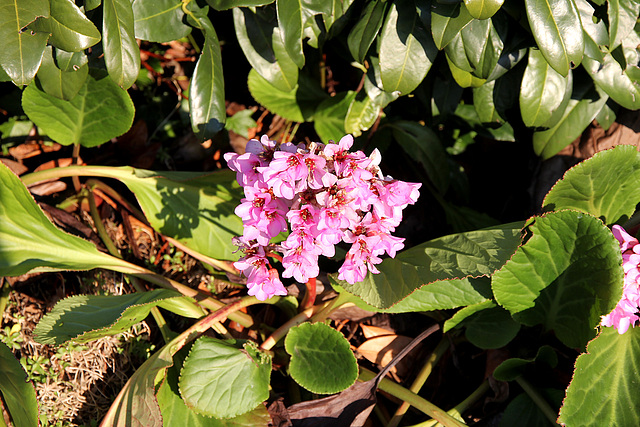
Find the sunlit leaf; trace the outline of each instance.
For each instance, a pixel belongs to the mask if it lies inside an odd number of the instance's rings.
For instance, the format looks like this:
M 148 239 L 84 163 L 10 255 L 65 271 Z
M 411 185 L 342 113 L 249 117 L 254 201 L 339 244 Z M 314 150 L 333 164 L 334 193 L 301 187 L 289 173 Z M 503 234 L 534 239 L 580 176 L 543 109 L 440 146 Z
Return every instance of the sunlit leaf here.
M 77 70 L 65 71 L 61 70 L 57 65 L 53 57 L 53 52 L 52 48 L 48 46 L 45 51 L 42 63 L 37 75 L 38 82 L 44 91 L 48 94 L 67 101 L 73 99 L 84 85 L 88 75 L 88 65 L 84 65 L 77 68 Z
M 78 237 L 67 234 L 54 226 L 39 208 L 23 184 L 4 164 L 0 164 L 0 223 L 0 276 L 18 276 L 31 271 L 87 270 L 99 267 L 129 267 L 128 263 L 98 251 L 93 244 Z
M 505 0 L 465 0 L 464 2 L 467 9 L 470 15 L 474 18 L 480 20 L 484 20 L 492 17 L 502 6 Z
M 578 11 L 573 0 L 548 0 L 544 1 L 532 0 L 525 0 L 525 7 L 529 23 L 534 37 L 542 54 L 553 69 L 563 76 L 567 75 L 570 69 L 580 64 L 583 56 L 584 46 L 583 31 Z
M 183 3 L 175 0 L 133 0 L 132 7 L 134 17 L 135 37 L 141 39 L 156 42 L 168 42 L 185 37 L 191 32 L 191 27 L 187 25 L 183 22 L 184 14 L 182 7 Z
M 138 77 L 140 68 L 140 54 L 138 45 L 135 39 L 134 28 L 134 17 L 130 0 L 103 0 L 103 38 L 102 42 L 106 66 L 110 76 L 116 84 L 126 89 L 130 87 Z
M 238 7 L 250 7 L 267 5 L 272 3 L 276 0 L 207 0 L 207 2 L 210 6 L 216 10 L 226 10 Z
M 459 32 L 473 20 L 473 17 L 470 15 L 463 2 L 457 2 L 449 4 L 442 3 L 435 1 L 433 5 L 431 13 L 431 30 L 434 41 L 438 49 L 444 49 L 456 36 Z
M 609 44 L 609 35 L 604 21 L 594 16 L 595 12 L 594 7 L 586 0 L 574 0 L 579 12 L 584 33 L 584 40 L 585 46 L 584 55 L 600 62 L 604 61 L 604 55 L 600 47 Z
M 584 58 L 583 65 L 594 80 L 597 86 L 605 92 L 617 103 L 626 108 L 633 110 L 640 108 L 640 82 L 630 78 L 627 72 L 623 71 L 619 63 L 615 60 L 611 54 L 606 54 L 605 59 L 603 64 L 589 58 Z
M 0 51 L 0 65 L 16 85 L 28 85 L 34 77 L 40 65 L 45 47 L 49 34 L 40 32 L 22 31 L 25 27 L 39 17 L 48 17 L 50 12 L 49 1 L 45 0 L 0 0 L 0 39 L 3 45 Z
M 522 118 L 525 125 L 531 127 L 539 127 L 543 126 L 550 127 L 555 126 L 560 119 L 570 100 L 573 87 L 573 80 L 571 71 L 565 76 L 560 75 L 549 65 L 539 50 L 529 49 L 528 63 L 523 76 L 519 99 Z
M 59 345 L 72 340 L 79 343 L 88 342 L 106 336 L 110 336 L 127 330 L 147 317 L 151 309 L 166 299 L 177 298 L 182 298 L 181 294 L 175 291 L 163 289 L 139 293 L 120 295 L 77 295 L 59 301 L 50 312 L 43 317 L 34 330 L 34 335 L 37 342 L 44 344 Z
M 383 22 L 388 3 L 380 2 L 370 2 L 366 7 L 357 23 L 352 28 L 347 39 L 347 43 L 352 56 L 358 62 L 362 64 L 369 49 L 379 32 Z
M 429 241 L 400 253 L 394 258 L 385 259 L 378 267 L 380 274 L 368 274 L 362 282 L 352 284 L 338 279 L 337 283 L 347 291 L 360 297 L 367 303 L 379 308 L 387 308 L 400 301 L 421 286 L 442 280 L 486 276 L 491 275 L 509 259 L 521 242 L 521 223 L 503 225 L 499 228 L 494 228 L 450 235 Z
M 328 143 L 330 140 L 337 141 L 346 134 L 345 127 L 345 117 L 347 116 L 349 108 L 356 95 L 353 91 L 339 93 L 335 96 L 327 99 L 320 103 L 314 115 L 314 127 L 317 134 L 324 143 Z
M 607 0 L 607 13 L 609 21 L 609 50 L 611 51 L 620 45 L 627 36 L 633 29 L 637 21 L 640 10 L 640 3 L 634 0 Z
M 133 121 L 134 111 L 133 103 L 127 92 L 115 85 L 108 76 L 101 76 L 90 73 L 74 98 L 68 101 L 52 96 L 44 92 L 35 85 L 31 85 L 25 89 L 22 99 L 22 106 L 26 114 L 34 123 L 45 131 L 47 135 L 57 142 L 64 145 L 78 144 L 88 147 L 97 146 L 125 133 L 130 128 Z
M 640 181 L 640 154 L 633 145 L 621 145 L 598 153 L 567 171 L 562 180 L 558 181 L 546 196 L 543 203 L 543 210 L 575 209 L 600 218 L 607 224 L 623 223 L 630 218 L 640 200 L 640 186 L 635 184 Z
M 180 393 L 187 405 L 197 413 L 218 418 L 230 418 L 249 412 L 269 397 L 269 388 L 271 369 L 271 357 L 259 351 L 256 344 L 251 341 L 242 342 L 233 340 L 222 340 L 206 337 L 202 337 L 194 343 L 182 369 L 179 382 Z
M 19 427 L 38 426 L 38 405 L 34 387 L 27 379 L 27 375 L 20 363 L 14 356 L 9 347 L 0 341 L 0 379 L 0 397 L 2 397 L 5 409 L 12 420 L 14 426 Z
M 38 18 L 34 23 L 29 26 L 32 30 L 40 32 L 50 33 L 49 44 L 61 49 L 71 52 L 81 51 L 94 45 L 100 41 L 101 35 L 97 28 L 71 0 L 50 0 L 50 16 Z
M 292 61 L 300 68 L 304 67 L 305 59 L 303 49 L 303 29 L 308 18 L 312 16 L 312 12 L 307 10 L 305 2 L 298 0 L 276 0 L 276 6 L 278 21 L 278 25 L 284 46 Z
M 569 347 L 583 347 L 595 334 L 595 328 L 600 322 L 601 316 L 609 313 L 616 305 L 621 295 L 623 276 L 619 244 L 606 226 L 598 219 L 590 215 L 574 211 L 559 211 L 536 217 L 528 228 L 532 236 L 492 278 L 492 286 L 496 300 L 511 313 L 515 320 L 529 326 L 541 324 L 548 330 L 553 330 L 558 338 Z
M 640 425 L 640 413 L 632 408 L 637 408 L 640 403 L 640 395 L 636 392 L 640 351 L 640 328 L 631 328 L 621 336 L 613 327 L 603 328 L 599 336 L 589 343 L 586 352 L 577 357 L 573 379 L 566 391 L 566 396 L 560 411 L 559 421 L 568 425 L 578 425 L 586 427 L 608 425 Z
M 341 333 L 322 323 L 305 323 L 290 329 L 285 340 L 285 349 L 291 356 L 289 370 L 293 379 L 304 388 L 314 393 L 323 394 L 330 394 L 337 393 L 353 385 L 358 376 L 358 366 L 349 343 Z
M 392 3 L 381 33 L 379 56 L 380 60 L 381 76 L 384 90 L 388 92 L 399 91 L 403 96 L 411 93 L 423 80 L 435 59 L 438 51 L 431 36 L 422 26 L 416 12 L 413 2 Z

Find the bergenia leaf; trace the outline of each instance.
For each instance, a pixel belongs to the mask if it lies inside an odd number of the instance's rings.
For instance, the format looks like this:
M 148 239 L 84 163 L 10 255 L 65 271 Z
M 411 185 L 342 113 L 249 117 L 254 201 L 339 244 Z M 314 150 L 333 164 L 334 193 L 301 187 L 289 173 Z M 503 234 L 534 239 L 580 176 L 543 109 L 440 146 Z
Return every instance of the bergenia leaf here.
M 600 322 L 602 316 L 608 314 L 615 307 L 621 296 L 623 276 L 621 255 L 618 242 L 610 231 L 599 219 L 584 213 L 573 211 L 559 211 L 536 217 L 528 228 L 531 237 L 492 278 L 492 287 L 497 302 L 508 310 L 517 321 L 529 326 L 541 324 L 548 330 L 553 330 L 561 341 L 571 347 L 583 347 L 595 334 L 595 328 Z
M 364 281 L 352 285 L 341 279 L 336 282 L 348 292 L 357 295 L 367 303 L 379 308 L 387 308 L 400 301 L 421 286 L 441 280 L 486 276 L 490 275 L 503 266 L 516 250 L 522 240 L 520 232 L 522 224 L 506 224 L 501 227 L 450 235 L 435 239 L 399 253 L 396 257 L 387 259 L 377 266 L 380 274 L 368 273 Z
M 640 154 L 633 145 L 626 146 L 621 145 L 598 153 L 567 171 L 562 180 L 558 181 L 546 196 L 543 202 L 543 209 L 547 211 L 567 209 L 575 209 L 600 218 L 607 224 L 623 223 L 630 218 L 640 200 L 640 187 L 635 183 L 640 182 Z
M 0 379 L 0 397 L 2 397 L 5 409 L 16 427 L 27 426 L 38 426 L 38 405 L 34 386 L 27 379 L 27 375 L 20 363 L 15 357 L 8 346 L 4 342 L 0 342 Z
M 59 345 L 72 340 L 79 343 L 88 342 L 106 336 L 114 335 L 127 330 L 147 317 L 151 309 L 167 299 L 183 298 L 178 292 L 170 290 L 155 290 L 147 292 L 121 295 L 78 295 L 67 298 L 57 303 L 51 312 L 45 315 L 35 328 L 34 335 L 37 342 L 44 344 Z

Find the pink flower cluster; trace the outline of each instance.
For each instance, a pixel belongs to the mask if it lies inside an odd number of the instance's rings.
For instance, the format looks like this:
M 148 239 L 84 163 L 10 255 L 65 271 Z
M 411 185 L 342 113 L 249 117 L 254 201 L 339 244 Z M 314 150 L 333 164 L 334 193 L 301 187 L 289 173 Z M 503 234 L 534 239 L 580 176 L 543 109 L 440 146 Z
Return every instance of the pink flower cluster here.
M 233 241 L 245 255 L 234 264 L 247 278 L 248 293 L 263 301 L 275 295 L 287 295 L 276 269 L 271 268 L 267 257 L 277 252 L 282 254 L 283 276 L 304 283 L 319 274 L 318 259 L 320 255 L 331 257 L 335 255 L 335 245 L 342 241 L 352 245 L 339 272 L 339 278 L 352 284 L 363 280 L 368 270 L 378 274 L 375 264 L 382 262 L 379 256 L 385 253 L 392 257 L 404 246 L 403 239 L 391 235 L 402 219 L 402 209 L 418 200 L 420 184 L 405 182 L 382 176 L 379 169 L 380 155 L 376 149 L 368 158 L 362 151 L 348 152 L 354 142 L 351 135 L 343 137 L 338 144 L 312 143 L 308 146 L 289 143 L 277 144 L 264 135 L 261 140 L 249 140 L 244 154 L 228 153 L 224 156 L 229 166 L 237 175 L 237 180 L 244 188 L 245 197 L 235 211 L 243 220 L 244 234 Z M 291 229 L 288 238 L 279 245 L 272 244 L 270 240 L 286 230 Z
M 638 240 L 630 235 L 621 226 L 615 225 L 612 228 L 612 232 L 620 244 L 623 260 L 624 280 L 623 295 L 616 307 L 610 314 L 602 317 L 601 325 L 606 326 L 613 326 L 617 328 L 619 334 L 625 333 L 631 325 L 632 328 L 640 318 L 638 315 L 640 304 L 640 244 Z

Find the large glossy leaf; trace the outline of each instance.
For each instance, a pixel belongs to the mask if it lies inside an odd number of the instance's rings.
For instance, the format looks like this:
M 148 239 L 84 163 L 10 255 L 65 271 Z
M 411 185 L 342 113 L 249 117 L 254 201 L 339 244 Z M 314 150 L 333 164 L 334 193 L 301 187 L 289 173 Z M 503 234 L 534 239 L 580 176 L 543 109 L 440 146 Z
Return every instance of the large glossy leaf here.
M 284 92 L 291 92 L 296 88 L 298 77 L 298 68 L 285 49 L 275 17 L 268 15 L 267 11 L 262 11 L 255 13 L 246 8 L 234 8 L 233 13 L 236 35 L 239 43 L 247 59 L 257 73 L 278 90 Z
M 480 20 L 484 20 L 492 17 L 502 6 L 505 0 L 464 0 L 464 3 L 469 13 L 472 17 Z
M 385 91 L 391 92 L 399 91 L 403 96 L 411 93 L 423 80 L 430 68 L 438 51 L 430 34 L 423 28 L 416 12 L 415 5 L 411 2 L 392 3 L 380 36 L 380 48 L 379 52 L 382 84 Z
M 105 63 L 110 76 L 116 84 L 126 89 L 130 87 L 138 77 L 140 68 L 140 55 L 138 46 L 135 39 L 134 26 L 134 16 L 130 0 L 103 0 L 103 47 Z
M 603 64 L 589 58 L 585 58 L 582 65 L 587 69 L 597 85 L 615 101 L 623 107 L 634 110 L 640 108 L 640 82 L 630 78 L 627 72 L 623 71 L 619 63 L 615 60 L 611 54 L 606 54 L 605 59 Z
M 269 397 L 269 388 L 271 369 L 271 357 L 259 351 L 256 344 L 251 341 L 242 342 L 233 340 L 220 340 L 208 337 L 202 337 L 194 343 L 182 369 L 179 382 L 180 393 L 188 406 L 198 413 L 217 418 L 230 418 L 246 413 L 254 409 Z
M 471 73 L 477 78 L 486 80 L 493 72 L 500 60 L 506 37 L 507 24 L 505 20 L 496 18 L 484 20 L 474 20 L 464 27 L 452 42 L 448 44 L 445 50 L 447 56 L 458 68 Z
M 550 127 L 555 126 L 562 116 L 571 97 L 573 86 L 572 72 L 570 70 L 565 77 L 556 72 L 547 62 L 540 51 L 535 49 L 529 49 L 529 57 L 522 81 L 519 100 L 522 118 L 525 125 L 531 127 Z
M 93 244 L 78 237 L 70 235 L 56 228 L 47 218 L 37 205 L 23 184 L 4 164 L 0 164 L 0 230 L 0 276 L 18 276 L 32 271 L 87 270 L 99 267 L 129 267 L 128 263 L 97 251 Z
M 363 63 L 366 55 L 370 47 L 377 36 L 383 22 L 388 3 L 380 2 L 370 2 L 365 8 L 360 18 L 351 30 L 347 39 L 347 43 L 352 56 L 358 63 Z
M 3 400 L 4 406 L 15 427 L 25 427 L 38 426 L 38 405 L 34 387 L 27 379 L 27 375 L 20 363 L 14 356 L 8 346 L 0 341 L 0 396 Z M 0 420 L 0 424 L 5 421 Z
M 550 158 L 572 142 L 581 135 L 584 130 L 593 120 L 608 100 L 608 96 L 603 92 L 595 89 L 591 86 L 583 84 L 578 85 L 574 84 L 572 99 L 568 103 L 566 108 L 557 124 L 548 130 L 533 133 L 533 146 L 535 153 L 545 159 Z
M 456 36 L 461 30 L 473 20 L 473 18 L 465 7 L 463 2 L 457 2 L 448 4 L 435 1 L 431 13 L 431 31 L 435 44 L 438 49 L 444 49 Z
M 438 281 L 419 287 L 408 296 L 389 308 L 382 311 L 390 313 L 398 313 L 441 310 L 445 310 L 482 303 L 492 297 L 490 286 L 486 277 L 478 278 L 454 279 Z
M 522 224 L 506 224 L 500 227 L 450 235 L 435 239 L 399 253 L 395 258 L 387 259 L 377 266 L 381 274 L 368 274 L 363 281 L 352 285 L 344 281 L 337 281 L 345 290 L 360 297 L 367 303 L 379 308 L 387 308 L 400 301 L 421 286 L 442 280 L 486 276 L 503 266 L 515 251 L 521 241 L 520 229 Z
M 40 65 L 42 57 L 49 34 L 21 30 L 39 17 L 48 17 L 50 12 L 49 2 L 45 0 L 26 0 L 22 1 L 12 0 L 0 0 L 0 39 L 4 45 L 0 50 L 0 65 L 16 85 L 28 85 L 34 77 Z
M 179 381 L 179 366 L 173 366 L 167 370 L 166 378 L 160 387 L 156 396 L 161 410 L 163 425 L 168 426 L 182 425 L 192 427 L 268 427 L 271 423 L 271 418 L 265 406 L 260 405 L 252 411 L 234 418 L 228 419 L 217 419 L 198 414 L 188 407 L 180 396 L 178 383 Z
M 159 305 L 165 300 L 175 298 L 183 298 L 181 294 L 175 291 L 163 289 L 140 293 L 121 295 L 77 295 L 59 301 L 50 312 L 43 317 L 34 330 L 34 335 L 37 342 L 44 344 L 59 345 L 72 340 L 76 342 L 88 342 L 106 336 L 114 335 L 127 330 L 135 324 L 145 319 L 152 308 Z
M 583 31 L 578 11 L 573 0 L 525 0 L 525 6 L 529 23 L 534 37 L 543 55 L 547 61 L 559 74 L 566 76 L 570 69 L 580 64 L 584 50 Z
M 285 349 L 291 356 L 289 371 L 293 379 L 304 388 L 314 393 L 323 394 L 331 394 L 340 392 L 354 384 L 358 376 L 358 366 L 354 355 L 350 348 L 350 344 L 341 333 L 323 323 L 305 323 L 289 330 L 285 342 Z
M 585 46 L 584 55 L 600 62 L 604 61 L 604 55 L 600 47 L 608 44 L 609 40 L 609 35 L 604 20 L 600 19 L 594 16 L 595 10 L 593 6 L 586 0 L 575 0 L 580 16 L 584 33 L 584 40 Z
M 132 125 L 134 114 L 134 107 L 128 93 L 113 83 L 109 77 L 90 74 L 74 98 L 68 101 L 47 94 L 35 85 L 31 85 L 25 89 L 22 99 L 22 106 L 25 112 L 34 123 L 45 131 L 47 135 L 57 142 L 64 145 L 79 144 L 88 147 L 97 146 L 125 133 Z
M 541 324 L 548 330 L 554 330 L 557 337 L 569 347 L 583 347 L 595 334 L 595 327 L 599 324 L 602 315 L 608 314 L 616 305 L 621 295 L 623 276 L 619 244 L 609 230 L 598 218 L 574 210 L 549 213 L 534 219 L 532 224 L 528 227 L 531 237 L 493 277 L 492 286 L 497 302 L 511 312 L 515 320 L 530 326 Z
M 303 31 L 306 21 L 314 13 L 306 8 L 306 1 L 298 0 L 276 0 L 276 6 L 278 21 L 278 25 L 284 46 L 289 56 L 296 65 L 300 68 L 304 67 L 305 59 L 303 49 Z
M 226 10 L 238 7 L 250 7 L 267 5 L 272 3 L 276 0 L 207 0 L 207 2 L 210 6 L 216 10 Z
M 446 193 L 449 183 L 449 167 L 445 150 L 437 135 L 429 128 L 421 125 L 415 122 L 403 121 L 398 121 L 390 124 L 393 130 L 394 138 L 409 156 L 422 164 L 426 171 L 431 181 L 441 194 Z
M 133 0 L 132 7 L 134 17 L 135 37 L 141 39 L 156 42 L 167 42 L 185 37 L 191 32 L 191 27 L 187 25 L 183 22 L 184 14 L 182 7 L 183 3 L 176 0 Z
M 97 28 L 71 0 L 50 0 L 50 16 L 38 18 L 34 23 L 29 26 L 32 30 L 40 32 L 50 33 L 49 44 L 61 49 L 71 52 L 81 51 L 94 45 L 100 41 L 101 35 Z
M 473 89 L 473 101 L 476 112 L 481 123 L 489 123 L 493 124 L 500 123 L 504 123 L 504 119 L 500 115 L 496 108 L 494 98 L 494 90 L 496 83 L 495 79 Z
M 566 396 L 560 411 L 559 421 L 567 425 L 593 426 L 612 425 L 640 425 L 640 413 L 634 409 L 640 405 L 640 396 L 637 392 L 637 381 L 640 351 L 640 328 L 632 328 L 620 336 L 613 327 L 603 329 L 597 338 L 590 342 L 585 353 L 580 355 L 576 361 L 573 378 L 566 392 Z
M 296 86 L 293 90 L 286 92 L 280 90 L 273 86 L 256 71 L 252 69 L 249 74 L 248 79 L 248 87 L 253 97 L 257 101 L 270 111 L 292 121 L 300 122 L 309 121 L 312 119 L 318 105 L 329 97 L 326 93 L 322 91 L 317 82 L 303 75 L 300 76 L 300 84 Z
M 216 32 L 210 20 L 204 12 L 191 12 L 195 19 L 195 23 L 205 34 L 205 39 L 201 55 L 196 66 L 192 79 L 189 92 L 189 104 L 192 128 L 201 141 L 211 138 L 224 128 L 224 124 L 226 120 L 226 113 L 224 83 L 220 45 Z
M 567 171 L 562 180 L 558 181 L 546 196 L 543 203 L 543 209 L 547 211 L 551 210 L 574 209 L 599 217 L 607 224 L 623 223 L 630 218 L 640 200 L 640 188 L 637 184 L 640 180 L 640 154 L 633 145 L 627 146 L 622 145 L 598 153 Z
M 607 0 L 607 9 L 609 21 L 609 50 L 611 51 L 618 47 L 633 29 L 636 24 L 640 10 L 640 3 L 634 0 Z
M 323 143 L 327 143 L 331 140 L 335 141 L 339 141 L 341 137 L 346 134 L 345 127 L 345 118 L 347 115 L 351 104 L 357 93 L 349 90 L 349 92 L 341 92 L 332 97 L 321 102 L 314 115 L 314 128 Z
M 79 67 L 76 70 L 66 71 L 61 70 L 57 65 L 53 57 L 53 50 L 49 45 L 44 52 L 42 63 L 38 71 L 37 76 L 38 81 L 43 90 L 48 94 L 67 101 L 73 99 L 84 85 L 88 75 L 88 65 L 86 64 Z

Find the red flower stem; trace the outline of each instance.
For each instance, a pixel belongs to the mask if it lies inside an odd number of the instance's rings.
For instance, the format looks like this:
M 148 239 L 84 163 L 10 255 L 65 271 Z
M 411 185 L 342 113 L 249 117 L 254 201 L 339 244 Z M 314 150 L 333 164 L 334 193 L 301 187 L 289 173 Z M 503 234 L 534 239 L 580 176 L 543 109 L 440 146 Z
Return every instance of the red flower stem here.
M 313 306 L 315 302 L 316 298 L 316 278 L 309 278 L 306 284 L 306 292 L 301 305 L 301 309 L 305 310 Z

